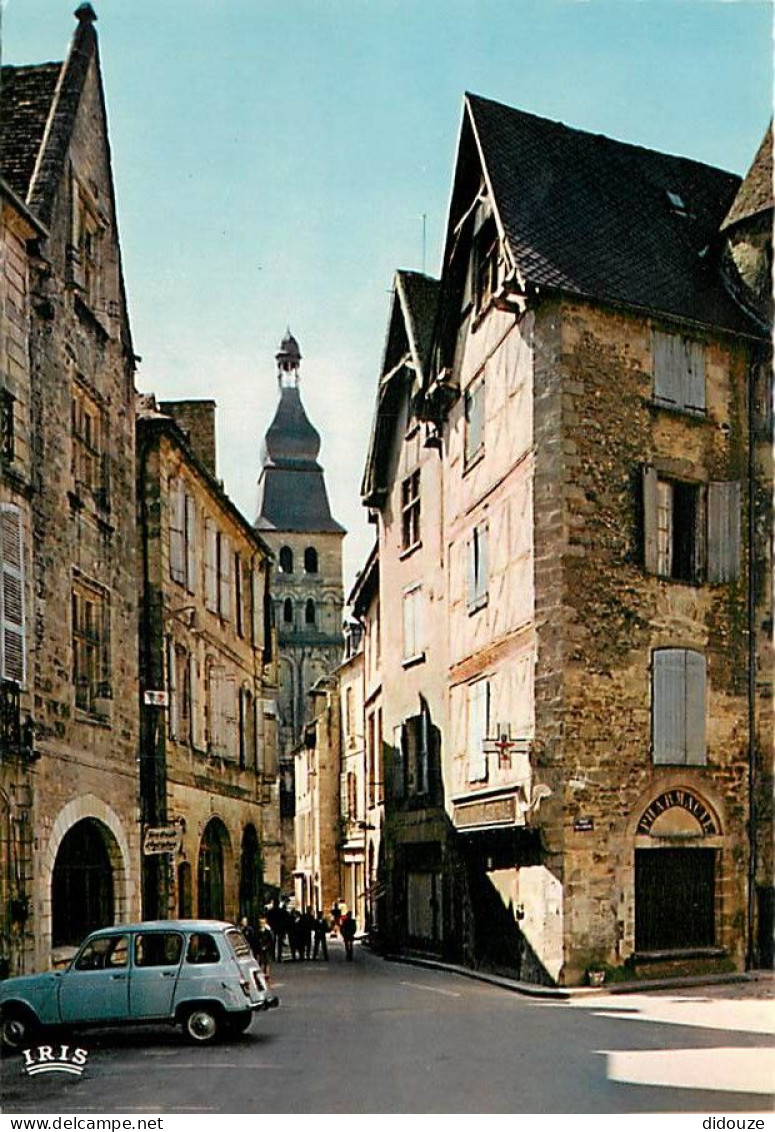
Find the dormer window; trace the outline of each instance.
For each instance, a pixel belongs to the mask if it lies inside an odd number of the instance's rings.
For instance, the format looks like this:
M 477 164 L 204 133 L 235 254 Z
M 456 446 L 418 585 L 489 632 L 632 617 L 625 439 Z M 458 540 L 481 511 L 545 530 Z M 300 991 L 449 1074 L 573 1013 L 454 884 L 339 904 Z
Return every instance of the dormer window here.
M 676 192 L 670 190 L 666 190 L 666 195 L 672 212 L 683 217 L 689 217 L 690 214 L 682 196 Z

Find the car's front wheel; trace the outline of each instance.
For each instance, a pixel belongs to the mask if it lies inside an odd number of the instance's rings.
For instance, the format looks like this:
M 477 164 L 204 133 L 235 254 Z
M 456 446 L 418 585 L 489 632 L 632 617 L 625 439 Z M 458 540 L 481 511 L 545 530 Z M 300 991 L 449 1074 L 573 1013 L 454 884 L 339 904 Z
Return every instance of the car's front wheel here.
M 40 1028 L 37 1021 L 31 1013 L 20 1007 L 11 1005 L 2 1009 L 0 1013 L 0 1044 L 4 1052 L 15 1053 L 31 1045 Z
M 185 1014 L 182 1021 L 184 1035 L 190 1043 L 202 1045 L 214 1042 L 220 1035 L 222 1027 L 222 1021 L 220 1013 L 215 1008 L 205 1005 L 190 1007 Z

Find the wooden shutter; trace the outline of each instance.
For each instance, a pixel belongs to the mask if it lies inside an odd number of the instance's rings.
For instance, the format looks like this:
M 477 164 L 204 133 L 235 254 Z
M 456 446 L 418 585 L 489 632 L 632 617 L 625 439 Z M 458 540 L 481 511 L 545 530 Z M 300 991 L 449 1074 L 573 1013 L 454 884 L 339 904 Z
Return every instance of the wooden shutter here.
M 654 399 L 671 404 L 680 404 L 680 375 L 683 363 L 680 339 L 675 335 L 654 331 L 652 338 L 653 371 L 654 383 Z
M 169 529 L 170 576 L 175 582 L 186 583 L 185 534 L 185 496 L 181 480 L 177 479 L 171 482 L 169 502 L 170 511 Z
M 189 658 L 190 710 L 190 718 L 191 740 L 193 746 L 198 749 L 202 749 L 200 689 L 196 659 L 192 653 Z
M 708 535 L 707 573 L 709 583 L 719 583 L 736 580 L 740 573 L 741 519 L 741 503 L 740 482 L 713 482 L 708 485 L 707 497 Z
M 169 704 L 168 709 L 168 728 L 170 737 L 176 738 L 178 734 L 179 710 L 177 679 L 177 670 L 175 646 L 172 638 L 167 638 L 167 680 Z
M 212 753 L 222 755 L 224 746 L 223 727 L 223 700 L 224 668 L 214 665 L 209 669 L 209 686 L 208 705 L 210 730 L 209 739 Z
M 686 760 L 686 675 L 685 649 L 661 649 L 653 652 L 652 691 L 652 726 L 653 760 L 655 764 L 683 764 Z
M 250 577 L 251 600 L 252 646 L 257 649 L 262 647 L 263 609 L 263 604 L 260 584 L 261 576 L 257 569 L 252 569 Z
M 643 536 L 643 544 L 644 566 L 649 573 L 659 573 L 658 508 L 658 477 L 655 467 L 644 465 L 642 471 Z
M 475 537 L 473 533 L 466 541 L 465 549 L 466 559 L 466 603 L 469 608 L 474 604 L 476 591 L 476 556 Z
M 238 730 L 239 726 L 238 711 L 238 691 L 235 677 L 229 676 L 223 682 L 223 693 L 222 706 L 224 733 L 224 744 L 226 756 L 233 760 L 237 758 L 238 750 Z
M 487 526 L 483 524 L 476 530 L 478 555 L 477 558 L 477 599 L 480 600 L 487 596 L 488 592 L 488 530 Z
M 257 773 L 261 773 L 264 769 L 262 756 L 263 752 L 263 746 L 261 741 L 262 735 L 262 713 L 259 709 L 259 700 L 257 696 L 253 696 L 253 701 L 252 708 L 254 716 L 253 728 L 254 740 L 254 750 L 252 753 L 255 769 Z
M 706 659 L 704 655 L 688 649 L 685 653 L 686 723 L 686 763 L 690 765 L 706 765 L 707 758 L 706 745 Z
M 205 598 L 207 609 L 217 613 L 218 605 L 218 579 L 217 570 L 218 534 L 214 522 L 208 518 L 205 522 Z
M 231 562 L 231 546 L 229 538 L 224 535 L 219 535 L 218 563 L 219 569 L 219 611 L 222 617 L 227 620 L 231 618 L 231 579 L 232 575 Z
M 12 505 L 5 505 L 0 508 L 0 565 L 1 569 L 0 610 L 0 673 L 4 679 L 13 680 L 22 686 L 25 682 L 25 632 L 23 544 L 20 509 Z
M 196 503 L 193 496 L 185 495 L 185 536 L 186 558 L 186 587 L 190 593 L 195 593 L 197 588 L 198 560 L 197 528 L 196 519 Z
M 687 339 L 683 341 L 684 355 L 684 370 L 685 374 L 683 407 L 704 411 L 706 402 L 705 389 L 705 352 L 704 345 L 699 342 Z

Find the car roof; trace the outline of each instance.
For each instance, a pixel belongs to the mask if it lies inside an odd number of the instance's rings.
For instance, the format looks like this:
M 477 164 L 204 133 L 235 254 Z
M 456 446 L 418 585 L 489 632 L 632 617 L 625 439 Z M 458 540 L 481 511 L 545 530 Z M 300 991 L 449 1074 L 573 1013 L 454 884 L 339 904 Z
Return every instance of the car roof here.
M 186 919 L 182 920 L 157 920 L 115 924 L 95 931 L 89 934 L 88 938 L 103 935 L 129 931 L 175 930 L 188 932 L 223 931 L 227 929 L 235 929 L 236 925 L 230 922 L 211 919 Z

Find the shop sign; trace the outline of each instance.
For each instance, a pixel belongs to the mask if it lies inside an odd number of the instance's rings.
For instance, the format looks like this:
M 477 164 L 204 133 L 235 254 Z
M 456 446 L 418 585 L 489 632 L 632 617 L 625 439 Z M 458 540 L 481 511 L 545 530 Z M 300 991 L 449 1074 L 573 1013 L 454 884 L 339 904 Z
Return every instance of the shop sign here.
M 594 830 L 594 820 L 592 817 L 584 816 L 579 816 L 574 819 L 574 831 L 579 832 L 588 832 Z
M 457 828 L 463 831 L 506 825 L 514 825 L 516 821 L 516 798 L 513 794 L 506 797 L 487 799 L 456 805 L 454 809 L 454 823 Z
M 673 789 L 665 792 L 652 802 L 642 816 L 636 831 L 638 835 L 649 835 L 656 820 L 661 814 L 674 807 L 680 807 L 692 814 L 699 824 L 704 835 L 713 835 L 717 833 L 716 825 L 713 817 L 704 805 L 693 795 L 681 789 Z
M 180 846 L 182 829 L 180 825 L 170 825 L 170 826 L 150 828 L 146 830 L 143 845 L 143 852 L 145 856 L 177 853 Z

